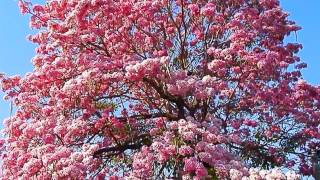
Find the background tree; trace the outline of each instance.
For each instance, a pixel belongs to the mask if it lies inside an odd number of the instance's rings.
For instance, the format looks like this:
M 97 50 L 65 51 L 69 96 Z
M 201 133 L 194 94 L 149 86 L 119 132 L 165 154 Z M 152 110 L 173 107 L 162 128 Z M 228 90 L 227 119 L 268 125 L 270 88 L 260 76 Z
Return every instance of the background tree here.
M 51 178 L 105 178 L 115 179 L 123 177 L 135 179 L 189 178 L 236 179 L 242 176 L 266 176 L 254 170 L 248 171 L 248 167 L 272 168 L 277 166 L 300 170 L 300 174 L 311 174 L 311 151 L 319 147 L 320 89 L 302 81 L 300 70 L 306 66 L 296 55 L 302 45 L 294 43 L 284 43 L 285 36 L 300 29 L 294 22 L 287 20 L 288 14 L 282 11 L 277 0 L 80 0 L 51 0 L 42 5 L 33 5 L 29 2 L 19 1 L 21 12 L 31 14 L 30 27 L 40 29 L 38 33 L 29 37 L 31 41 L 38 44 L 33 62 L 34 70 L 23 77 L 2 77 L 2 87 L 6 94 L 6 98 L 12 101 L 16 110 L 5 122 L 5 137 L 2 143 L 2 177 L 16 178 L 20 177 Z M 281 177 L 281 173 L 274 169 L 270 175 Z M 288 174 L 287 179 L 298 177 Z

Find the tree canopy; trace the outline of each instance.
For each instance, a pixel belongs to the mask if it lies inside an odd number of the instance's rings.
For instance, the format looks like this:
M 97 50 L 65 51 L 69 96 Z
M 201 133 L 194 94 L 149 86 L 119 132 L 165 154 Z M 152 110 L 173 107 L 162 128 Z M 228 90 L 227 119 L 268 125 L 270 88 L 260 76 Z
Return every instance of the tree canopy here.
M 304 175 L 312 174 L 312 152 L 319 148 L 320 88 L 309 84 L 302 79 L 300 70 L 307 67 L 296 54 L 302 48 L 301 44 L 284 42 L 284 38 L 300 29 L 281 8 L 278 0 L 50 0 L 41 5 L 19 0 L 19 5 L 22 13 L 31 15 L 30 26 L 39 30 L 36 34 L 28 36 L 31 42 L 38 44 L 33 62 L 33 71 L 23 76 L 1 76 L 2 87 L 7 99 L 13 103 L 15 110 L 5 121 L 5 136 L 1 142 L 2 178 L 31 178 L 48 179 L 52 178 L 101 179 L 239 179 L 243 177 L 261 179 L 268 177 L 294 179 L 299 179 L 299 175 L 293 172 L 286 175 L 276 169 L 269 171 L 252 168 L 271 169 L 277 167 L 288 168 Z

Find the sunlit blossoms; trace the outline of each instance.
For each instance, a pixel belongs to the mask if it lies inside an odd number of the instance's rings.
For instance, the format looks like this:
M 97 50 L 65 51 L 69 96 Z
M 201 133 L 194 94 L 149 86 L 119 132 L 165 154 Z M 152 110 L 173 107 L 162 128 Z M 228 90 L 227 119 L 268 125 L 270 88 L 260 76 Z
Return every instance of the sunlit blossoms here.
M 248 174 L 245 174 L 240 171 L 234 169 L 230 170 L 230 179 L 233 180 L 263 180 L 261 179 L 270 180 L 277 180 L 281 179 L 290 180 L 300 180 L 302 177 L 294 172 L 293 171 L 289 171 L 285 173 L 278 169 L 277 168 L 269 170 L 263 170 L 253 169 L 254 168 L 250 169 Z
M 301 76 L 300 70 L 306 67 L 296 54 L 302 47 L 299 43 L 285 43 L 283 38 L 301 29 L 288 19 L 288 14 L 281 9 L 278 0 L 194 0 L 48 0 L 42 6 L 21 0 L 19 4 L 22 13 L 31 15 L 30 27 L 39 31 L 27 38 L 38 45 L 33 60 L 34 70 L 23 76 L 1 76 L 1 87 L 6 94 L 5 98 L 14 105 L 12 115 L 5 120 L 4 137 L 1 141 L 1 178 L 6 179 L 121 179 L 266 179 L 286 179 L 295 180 L 312 173 L 311 153 L 319 148 L 320 88 L 309 84 Z M 291 171 L 266 170 L 277 166 Z

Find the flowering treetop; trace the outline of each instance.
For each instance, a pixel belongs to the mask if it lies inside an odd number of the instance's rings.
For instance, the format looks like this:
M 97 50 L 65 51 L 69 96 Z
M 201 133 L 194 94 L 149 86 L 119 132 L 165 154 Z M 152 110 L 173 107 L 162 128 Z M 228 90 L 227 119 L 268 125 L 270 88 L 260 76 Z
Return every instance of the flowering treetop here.
M 42 179 L 55 178 L 95 178 L 126 179 L 191 178 L 197 179 L 216 178 L 267 177 L 267 171 L 259 172 L 248 167 L 271 168 L 277 166 L 296 169 L 307 176 L 312 172 L 310 155 L 312 150 L 319 148 L 320 89 L 309 84 L 302 79 L 300 69 L 307 66 L 295 55 L 302 46 L 296 43 L 284 43 L 284 37 L 301 29 L 287 18 L 288 14 L 281 9 L 277 0 L 93 0 L 47 0 L 44 5 L 35 5 L 25 1 L 19 1 L 21 12 L 31 14 L 30 26 L 39 30 L 37 34 L 30 36 L 30 40 L 38 45 L 33 62 L 34 70 L 24 76 L 2 77 L 2 88 L 6 93 L 6 98 L 12 101 L 16 108 L 15 113 L 5 121 L 5 137 L 2 141 L 2 177 L 22 178 L 31 177 Z M 272 177 L 286 177 L 277 170 L 270 171 Z M 294 173 L 286 175 L 288 179 L 299 179 Z

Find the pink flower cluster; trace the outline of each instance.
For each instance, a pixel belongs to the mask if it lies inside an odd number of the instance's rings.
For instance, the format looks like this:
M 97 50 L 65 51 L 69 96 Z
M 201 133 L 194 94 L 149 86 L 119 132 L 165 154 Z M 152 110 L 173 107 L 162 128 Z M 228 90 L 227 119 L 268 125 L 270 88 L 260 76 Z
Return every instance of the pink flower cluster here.
M 193 179 L 296 179 L 300 177 L 294 173 L 285 174 L 276 169 L 270 171 L 247 169 L 251 165 L 295 169 L 306 176 L 311 174 L 311 163 L 310 152 L 320 148 L 320 88 L 304 81 L 300 71 L 306 66 L 297 55 L 303 45 L 283 42 L 286 36 L 300 29 L 281 8 L 278 0 L 247 1 L 243 0 L 202 0 L 196 1 L 174 0 L 47 0 L 43 5 L 33 4 L 26 0 L 20 0 L 18 4 L 23 14 L 30 13 L 30 26 L 40 31 L 27 38 L 37 45 L 36 54 L 32 61 L 35 69 L 23 76 L 8 76 L 0 74 L 1 86 L 7 100 L 12 102 L 12 115 L 5 120 L 4 134 L 0 141 L 1 163 L 1 178 L 8 179 Z
M 141 151 L 135 154 L 133 160 L 133 162 L 132 167 L 133 165 L 133 170 L 131 176 L 137 178 L 142 179 L 146 179 L 152 176 L 153 166 L 154 157 L 153 153 L 151 153 L 148 147 L 142 147 Z
M 248 175 L 243 174 L 243 172 L 241 172 L 235 169 L 230 170 L 230 179 L 233 180 L 252 180 L 252 179 L 256 180 L 260 180 L 264 179 L 269 180 L 276 180 L 280 179 L 293 180 L 300 180 L 301 178 L 301 176 L 292 171 L 288 171 L 285 173 L 279 169 L 277 168 L 269 170 L 260 170 L 252 168 L 250 169 L 249 170 Z

